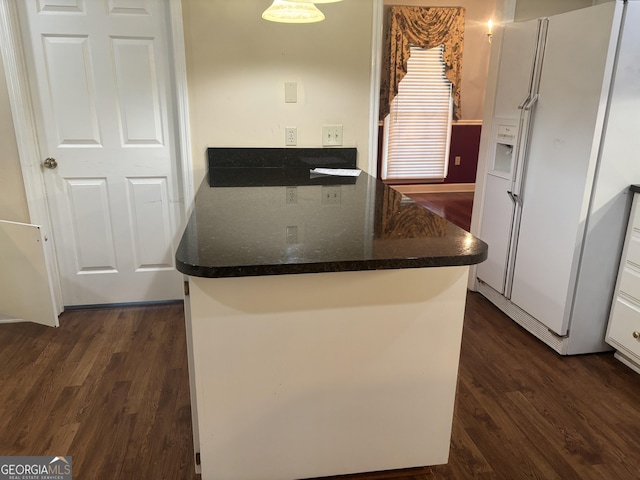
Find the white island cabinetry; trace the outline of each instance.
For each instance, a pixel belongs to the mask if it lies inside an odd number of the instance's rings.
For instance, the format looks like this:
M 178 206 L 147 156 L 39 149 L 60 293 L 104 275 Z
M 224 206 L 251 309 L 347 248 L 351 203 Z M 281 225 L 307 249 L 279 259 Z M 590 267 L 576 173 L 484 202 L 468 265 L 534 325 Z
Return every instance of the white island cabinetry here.
M 356 168 L 356 149 L 291 149 L 211 148 L 209 174 L 196 195 L 194 208 L 175 256 L 178 270 L 186 275 L 185 306 L 195 452 L 203 480 L 291 480 L 441 464 L 448 461 L 469 267 L 487 259 L 488 245 L 367 174 L 319 177 L 310 174 L 310 167 Z
M 448 460 L 468 272 L 468 266 L 229 278 L 189 278 L 189 302 L 188 330 L 191 335 L 192 394 L 195 398 L 194 431 L 203 480 L 287 480 L 441 464 Z

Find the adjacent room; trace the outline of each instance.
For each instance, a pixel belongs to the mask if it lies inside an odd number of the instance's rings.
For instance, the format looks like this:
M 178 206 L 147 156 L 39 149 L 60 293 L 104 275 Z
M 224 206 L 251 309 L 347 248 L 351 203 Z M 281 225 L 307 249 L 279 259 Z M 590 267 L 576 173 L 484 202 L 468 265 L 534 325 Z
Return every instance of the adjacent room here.
M 504 479 L 638 479 L 640 470 L 640 266 L 640 164 L 631 152 L 640 151 L 640 37 L 639 0 L 137 0 L 0 0 L 0 144 L 4 151 L 0 189 L 0 467 L 29 455 L 67 462 L 75 479 L 282 480 L 313 478 L 361 480 Z

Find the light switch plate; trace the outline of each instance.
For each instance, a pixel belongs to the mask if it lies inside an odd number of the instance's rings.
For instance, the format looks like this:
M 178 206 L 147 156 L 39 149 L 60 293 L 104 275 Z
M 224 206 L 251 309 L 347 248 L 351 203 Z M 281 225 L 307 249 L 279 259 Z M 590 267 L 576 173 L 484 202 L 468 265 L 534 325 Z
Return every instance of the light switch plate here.
M 322 128 L 322 146 L 338 146 L 343 144 L 343 129 L 342 125 L 324 125 Z
M 297 103 L 297 83 L 295 82 L 285 82 L 285 103 Z
M 321 204 L 326 205 L 341 205 L 341 186 L 321 186 Z

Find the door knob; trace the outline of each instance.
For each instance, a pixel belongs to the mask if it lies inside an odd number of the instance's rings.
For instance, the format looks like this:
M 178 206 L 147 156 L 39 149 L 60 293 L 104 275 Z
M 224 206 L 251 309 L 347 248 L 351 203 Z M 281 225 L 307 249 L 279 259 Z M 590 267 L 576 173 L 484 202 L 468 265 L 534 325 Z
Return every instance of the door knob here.
M 56 168 L 58 164 L 56 160 L 54 158 L 50 157 L 49 157 L 44 160 L 43 165 L 45 168 L 54 169 Z

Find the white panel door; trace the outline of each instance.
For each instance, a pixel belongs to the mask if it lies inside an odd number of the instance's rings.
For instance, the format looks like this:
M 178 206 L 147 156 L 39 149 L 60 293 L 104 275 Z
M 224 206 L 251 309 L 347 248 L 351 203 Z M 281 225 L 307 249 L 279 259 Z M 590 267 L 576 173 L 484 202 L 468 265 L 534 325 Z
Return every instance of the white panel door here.
M 587 212 L 596 165 L 612 68 L 616 36 L 611 35 L 617 1 L 550 17 L 539 96 L 530 137 L 529 153 L 525 179 L 521 192 L 523 203 L 511 300 L 560 336 L 567 333 L 579 257 L 581 250 Z
M 27 0 L 18 4 L 32 91 L 39 119 L 38 130 L 42 155 L 55 158 L 58 167 L 43 171 L 53 222 L 53 233 L 60 270 L 64 305 L 76 305 L 152 301 L 181 298 L 180 278 L 174 267 L 173 255 L 178 221 L 178 193 L 172 118 L 172 108 L 166 2 L 159 0 Z
M 0 221 L 0 287 L 0 316 L 9 318 L 13 320 L 23 320 L 56 327 L 58 326 L 58 314 L 50 281 L 50 274 L 45 260 L 44 245 L 45 239 L 40 228 L 36 225 L 4 221 Z

